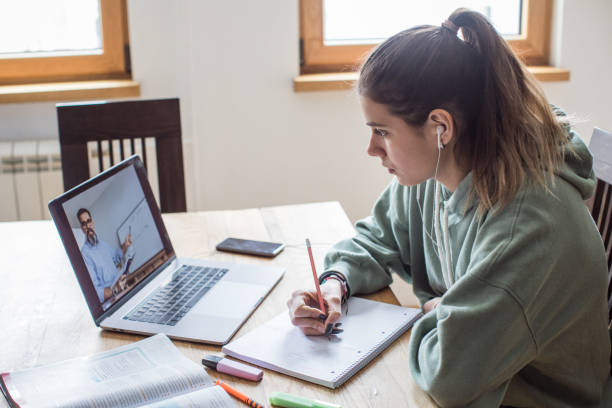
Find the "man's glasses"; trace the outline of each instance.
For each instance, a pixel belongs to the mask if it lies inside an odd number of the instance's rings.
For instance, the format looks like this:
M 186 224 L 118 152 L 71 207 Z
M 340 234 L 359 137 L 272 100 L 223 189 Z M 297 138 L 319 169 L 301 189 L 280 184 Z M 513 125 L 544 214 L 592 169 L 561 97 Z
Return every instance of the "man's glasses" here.
M 89 218 L 85 220 L 80 221 L 80 225 L 83 227 L 91 223 L 93 219 Z

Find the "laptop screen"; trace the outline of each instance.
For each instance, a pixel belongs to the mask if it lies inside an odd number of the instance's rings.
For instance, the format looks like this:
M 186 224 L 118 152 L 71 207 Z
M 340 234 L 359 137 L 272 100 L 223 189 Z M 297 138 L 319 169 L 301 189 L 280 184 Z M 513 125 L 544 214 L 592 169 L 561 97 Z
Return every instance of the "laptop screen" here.
M 150 189 L 142 163 L 136 156 L 117 165 L 73 189 L 51 202 L 49 206 L 82 289 L 95 320 L 142 283 L 174 254 Z

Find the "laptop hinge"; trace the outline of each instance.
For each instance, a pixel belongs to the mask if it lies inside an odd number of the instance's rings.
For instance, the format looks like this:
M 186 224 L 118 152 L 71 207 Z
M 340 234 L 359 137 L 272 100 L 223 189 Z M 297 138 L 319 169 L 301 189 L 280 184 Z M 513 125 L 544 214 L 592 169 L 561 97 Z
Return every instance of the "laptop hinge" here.
M 129 292 L 106 311 L 97 319 L 95 321 L 96 326 L 99 326 L 101 322 L 113 314 L 150 282 L 169 266 L 173 262 L 176 260 L 176 255 L 174 254 L 168 258 L 166 262 L 161 265 L 148 276 L 140 282 L 133 288 Z

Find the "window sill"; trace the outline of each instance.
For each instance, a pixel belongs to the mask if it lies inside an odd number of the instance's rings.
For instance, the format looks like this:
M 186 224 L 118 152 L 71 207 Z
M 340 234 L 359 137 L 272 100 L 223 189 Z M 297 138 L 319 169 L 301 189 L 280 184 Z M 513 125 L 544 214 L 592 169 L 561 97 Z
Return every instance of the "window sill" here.
M 0 104 L 13 103 L 44 102 L 50 101 L 54 102 L 98 99 L 132 97 L 140 95 L 140 84 L 132 80 L 97 80 L 95 81 L 87 81 L 31 84 L 13 85 L 0 85 Z
M 354 84 L 357 79 L 358 74 L 355 72 L 348 72 L 344 73 L 330 73 L 301 75 L 293 78 L 294 92 L 324 91 L 329 90 L 348 90 L 353 89 Z M 570 77 L 570 70 L 546 66 L 531 66 L 527 68 L 538 80 L 543 82 L 560 81 L 569 81 Z

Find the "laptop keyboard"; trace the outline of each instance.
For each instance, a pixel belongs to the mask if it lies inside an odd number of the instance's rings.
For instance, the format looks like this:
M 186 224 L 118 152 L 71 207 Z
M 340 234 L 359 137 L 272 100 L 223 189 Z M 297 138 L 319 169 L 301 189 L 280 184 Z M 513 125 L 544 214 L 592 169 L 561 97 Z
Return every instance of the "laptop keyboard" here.
M 127 314 L 123 319 L 128 320 L 160 324 L 172 326 L 176 325 L 199 300 L 227 273 L 228 269 L 213 268 L 189 265 L 182 265 L 174 274 L 172 280 L 164 286 L 158 288 Z

